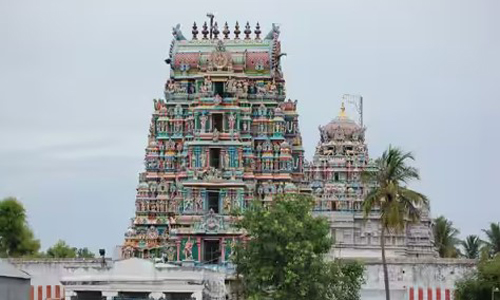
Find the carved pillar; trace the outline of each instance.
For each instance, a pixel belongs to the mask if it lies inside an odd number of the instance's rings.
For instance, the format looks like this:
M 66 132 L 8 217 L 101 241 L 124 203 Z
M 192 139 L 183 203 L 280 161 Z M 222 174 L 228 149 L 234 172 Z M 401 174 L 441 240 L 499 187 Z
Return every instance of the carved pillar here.
M 197 241 L 198 253 L 198 261 L 200 262 L 202 261 L 201 248 L 201 238 L 199 237 L 197 237 Z
M 192 161 L 192 156 L 193 158 L 192 154 L 193 150 L 192 152 L 192 148 L 189 148 L 187 157 L 188 163 L 187 161 L 188 165 L 188 168 L 191 169 L 193 168 Z
M 180 247 L 181 241 L 179 240 L 176 241 L 177 257 L 177 261 L 181 261 L 180 252 Z
M 221 250 L 221 262 L 225 262 L 225 255 L 226 241 L 224 237 L 223 236 L 220 240 Z
M 208 164 L 209 167 L 211 163 L 210 158 L 209 148 L 207 147 L 206 146 L 205 152 L 206 158 L 205 162 L 205 166 L 202 167 L 204 170 Z

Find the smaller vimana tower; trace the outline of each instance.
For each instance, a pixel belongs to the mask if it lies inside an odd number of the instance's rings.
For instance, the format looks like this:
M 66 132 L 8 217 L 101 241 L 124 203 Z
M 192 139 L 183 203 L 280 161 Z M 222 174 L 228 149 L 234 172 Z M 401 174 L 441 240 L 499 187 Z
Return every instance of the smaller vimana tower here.
M 188 40 L 177 25 L 173 30 L 173 38 L 167 62 L 170 66 L 170 76 L 166 82 L 164 99 L 155 99 L 145 158 L 145 171 L 140 174 L 136 200 L 136 213 L 125 235 L 125 242 L 122 248 L 122 257 L 161 258 L 170 262 L 190 262 L 194 264 L 224 264 L 230 260 L 236 241 L 241 238 L 241 232 L 233 226 L 238 214 L 253 200 L 272 201 L 274 195 L 298 191 L 303 180 L 303 151 L 297 112 L 297 101 L 286 100 L 285 85 L 280 60 L 283 55 L 279 38 L 279 28 L 273 24 L 271 31 L 263 37 L 258 22 L 253 30 L 248 22 L 240 27 L 237 22 L 232 30 L 227 23 L 222 24 L 205 22 L 200 28 L 195 22 L 192 28 L 192 38 Z
M 309 183 L 309 187 L 316 200 L 315 214 L 323 216 L 329 219 L 331 227 L 331 233 L 335 242 L 332 249 L 331 257 L 348 257 L 357 258 L 380 257 L 380 215 L 375 208 L 365 220 L 363 209 L 363 202 L 366 195 L 376 183 L 362 182 L 362 172 L 376 172 L 375 164 L 368 158 L 368 148 L 364 138 L 366 129 L 346 115 L 344 103 L 342 103 L 339 115 L 326 125 L 319 127 L 320 139 L 316 148 L 312 161 L 305 163 L 305 181 Z M 418 223 L 406 223 L 403 232 L 391 232 L 386 235 L 386 252 L 388 257 L 433 257 L 437 255 L 433 245 L 433 240 L 429 212 L 424 210 Z

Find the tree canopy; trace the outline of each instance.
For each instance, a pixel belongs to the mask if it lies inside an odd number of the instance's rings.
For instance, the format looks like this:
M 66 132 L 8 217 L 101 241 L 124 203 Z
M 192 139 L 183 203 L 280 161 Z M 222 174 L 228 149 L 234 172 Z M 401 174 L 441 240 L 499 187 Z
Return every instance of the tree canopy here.
M 438 251 L 440 257 L 445 258 L 454 258 L 458 256 L 459 252 L 457 246 L 460 242 L 458 238 L 459 230 L 454 227 L 453 222 L 447 219 L 443 215 L 434 220 L 433 233 L 434 233 L 435 245 Z
M 88 248 L 80 248 L 72 247 L 62 240 L 60 240 L 47 250 L 45 256 L 52 258 L 94 258 L 95 254 L 91 252 Z
M 10 197 L 0 201 L 0 257 L 17 257 L 33 255 L 37 253 L 40 248 L 40 244 L 39 240 L 35 239 L 34 235 L 27 222 L 25 207 L 15 198 Z
M 491 254 L 492 255 L 496 255 L 494 254 L 500 253 L 500 223 L 490 223 L 490 228 L 488 229 L 483 230 L 487 237 L 486 245 L 487 245 Z
M 456 290 L 456 300 L 475 300 L 492 299 L 492 291 L 496 288 L 500 288 L 500 255 L 498 255 L 490 259 L 481 259 L 477 267 L 477 269 L 466 275 L 460 280 L 455 283 Z M 497 292 L 494 299 L 500 299 L 500 293 Z
M 463 251 L 462 256 L 469 259 L 475 259 L 479 258 L 481 247 L 483 243 L 477 235 L 468 235 L 465 240 L 461 241 L 460 244 L 462 245 Z
M 248 237 L 247 243 L 238 245 L 234 261 L 237 265 L 237 272 L 242 275 L 242 282 L 243 288 L 249 299 L 328 299 L 351 300 L 359 299 L 359 291 L 363 282 L 363 268 L 358 262 L 326 261 L 325 256 L 329 251 L 333 241 L 329 236 L 330 228 L 327 219 L 314 217 L 312 213 L 313 199 L 309 196 L 290 194 L 276 197 L 273 202 L 266 207 L 256 203 L 244 212 L 244 217 L 240 222 L 240 226 L 246 230 Z

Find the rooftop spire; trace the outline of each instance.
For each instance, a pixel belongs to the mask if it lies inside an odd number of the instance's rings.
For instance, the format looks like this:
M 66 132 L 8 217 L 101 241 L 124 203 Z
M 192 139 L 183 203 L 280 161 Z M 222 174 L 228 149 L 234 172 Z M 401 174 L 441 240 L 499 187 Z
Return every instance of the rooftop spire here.
M 339 115 L 340 118 L 346 118 L 345 107 L 344 101 L 342 101 L 342 102 Z

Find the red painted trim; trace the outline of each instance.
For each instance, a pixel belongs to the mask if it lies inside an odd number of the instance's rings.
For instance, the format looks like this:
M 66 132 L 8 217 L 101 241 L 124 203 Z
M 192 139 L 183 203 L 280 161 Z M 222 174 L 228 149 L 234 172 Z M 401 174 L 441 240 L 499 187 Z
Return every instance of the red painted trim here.
M 61 298 L 61 295 L 60 290 L 61 286 L 57 285 L 55 287 L 55 297 L 57 298 Z
M 48 285 L 47 287 L 46 285 L 46 298 L 52 298 L 52 294 L 51 290 L 52 286 Z
M 424 293 L 423 292 L 423 288 L 418 288 L 418 300 L 423 300 Z
M 428 288 L 427 293 L 427 300 L 432 300 L 433 298 L 433 290 L 430 288 Z
M 450 290 L 449 289 L 445 289 L 445 300 L 451 300 Z
M 43 286 L 38 286 L 37 296 L 38 300 L 43 300 Z
M 414 289 L 412 286 L 409 290 L 409 300 L 414 300 Z
M 441 290 L 442 289 L 438 288 L 436 290 L 436 300 L 441 300 Z
M 30 300 L 35 300 L 34 297 L 35 292 L 34 287 L 35 286 L 31 286 L 30 293 Z

